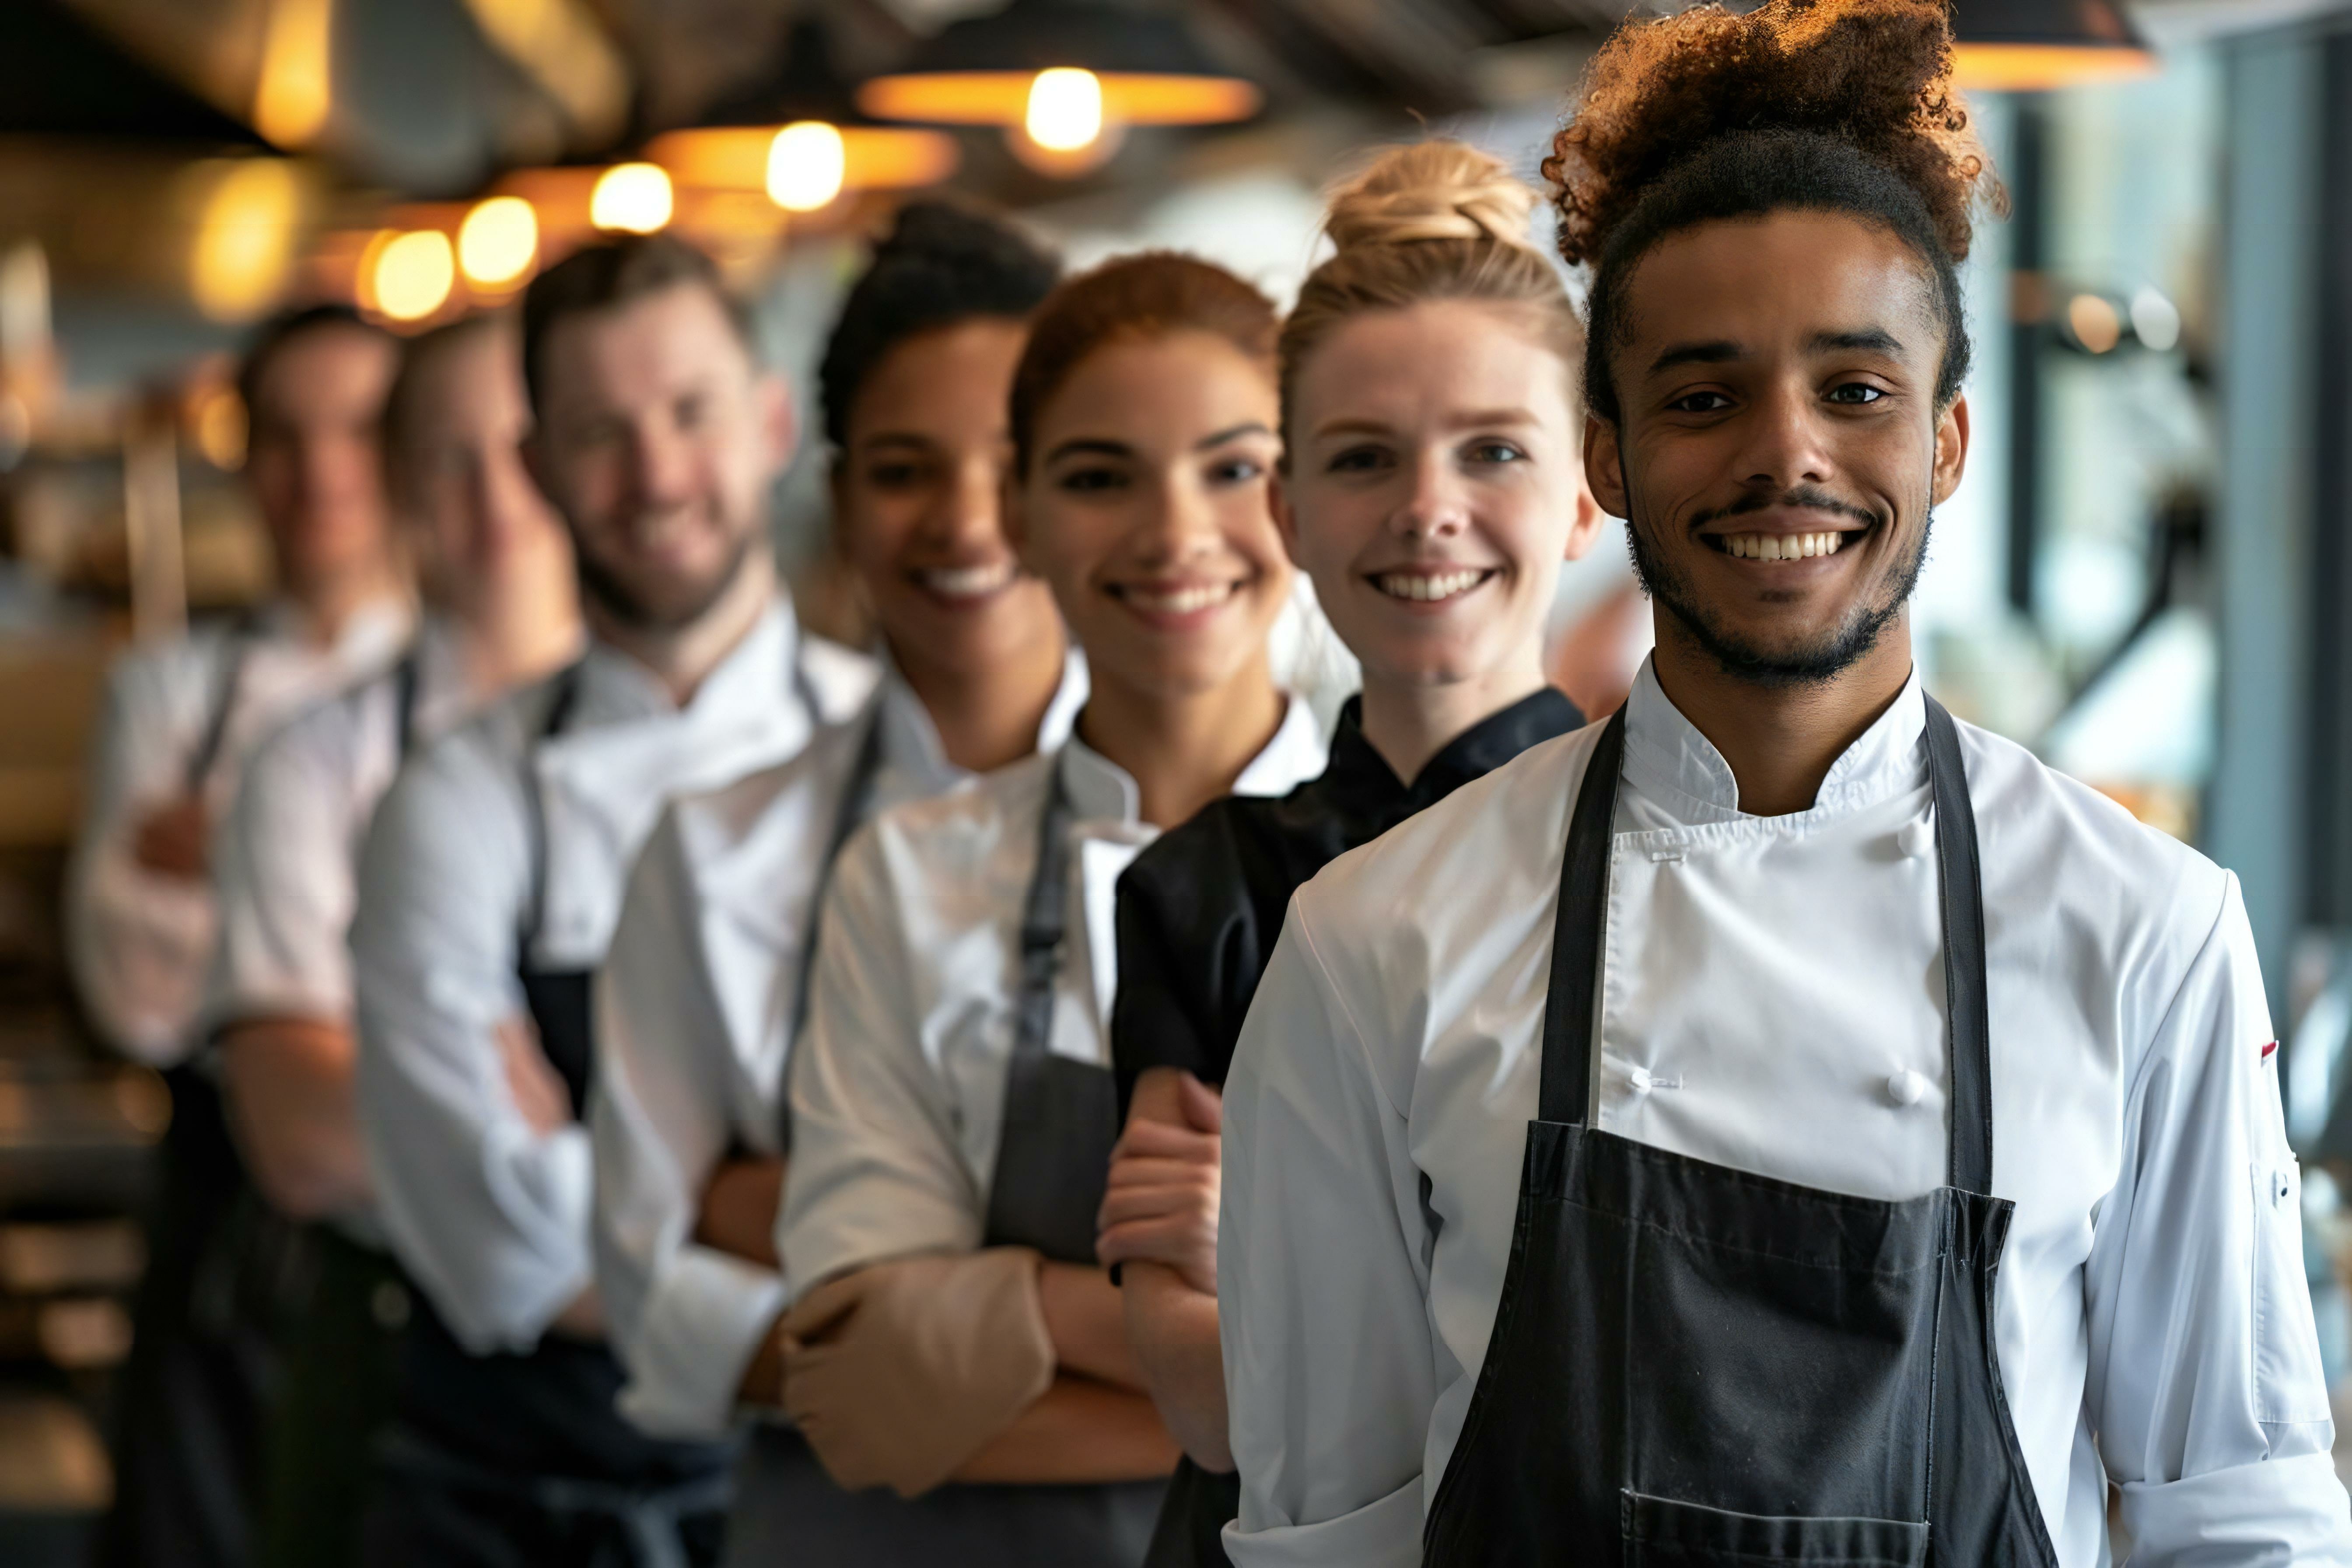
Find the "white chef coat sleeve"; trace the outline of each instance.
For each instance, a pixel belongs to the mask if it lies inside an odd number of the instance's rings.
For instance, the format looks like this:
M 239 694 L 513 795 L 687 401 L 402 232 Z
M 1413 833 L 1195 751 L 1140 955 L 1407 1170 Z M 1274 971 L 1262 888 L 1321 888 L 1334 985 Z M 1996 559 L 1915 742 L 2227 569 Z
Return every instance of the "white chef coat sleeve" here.
M 170 648 L 129 653 L 114 664 L 94 741 L 84 818 L 67 885 L 66 926 L 70 965 L 85 1006 L 100 1033 L 126 1055 L 161 1068 L 184 1058 L 193 1044 L 189 1027 L 201 995 L 216 930 L 210 885 L 154 874 L 133 858 L 134 838 L 143 816 L 183 794 L 188 715 L 173 655 L 185 650 Z
M 1383 1090 L 1346 1002 L 1349 991 L 1319 954 L 1304 900 L 1297 898 L 1247 1016 L 1224 1092 L 1222 1203 L 1218 1248 L 1220 1314 L 1233 1449 L 1242 1480 L 1239 1518 L 1223 1538 L 1235 1568 L 1320 1564 L 1412 1568 L 1421 1561 L 1423 1447 L 1435 1392 L 1418 1174 L 1411 1161 L 1405 1118 Z
M 2126 1102 L 2120 1181 L 2100 1207 L 2085 1279 L 2090 1335 L 2086 1398 L 2102 1459 L 2118 1485 L 2135 1564 L 2352 1563 L 2352 1516 L 2330 1458 L 2333 1430 L 2306 1285 L 2299 1225 L 2299 1178 L 2284 1132 L 2269 1017 L 2252 938 L 2234 878 L 2223 878 L 2218 918 L 2163 1013 Z
M 352 708 L 340 701 L 310 709 L 274 732 L 248 756 L 236 803 L 215 837 L 214 865 L 220 930 L 205 1016 L 214 1026 L 262 1018 L 300 1018 L 345 1023 L 352 1009 L 348 934 L 355 892 Z
M 896 1256 L 977 1249 L 985 1232 L 985 1200 L 959 1149 L 955 1106 L 940 1069 L 926 1055 L 913 964 L 876 824 L 855 835 L 837 860 L 822 911 L 808 1023 L 788 1071 L 793 1143 L 779 1238 L 785 1276 L 795 1296 L 841 1273 Z
M 529 893 L 531 860 L 520 779 L 500 777 L 497 759 L 462 731 L 412 761 L 383 801 L 366 841 L 352 941 L 358 1009 L 360 1112 L 381 1209 L 396 1251 L 467 1350 L 528 1350 L 589 1280 L 590 1146 L 586 1129 L 574 1123 L 542 1136 L 524 1119 L 511 1097 L 494 1029 L 525 1010 L 515 970 L 520 920 Z
M 674 807 L 665 812 L 632 873 L 615 933 L 596 982 L 597 1070 L 589 1115 L 595 1169 L 594 1242 L 597 1284 L 614 1343 L 630 1374 L 619 1407 L 636 1424 L 657 1436 L 716 1437 L 729 1426 L 743 1369 L 784 1303 L 780 1275 L 692 1240 L 703 1187 L 730 1145 L 728 1028 L 711 988 L 692 875 Z

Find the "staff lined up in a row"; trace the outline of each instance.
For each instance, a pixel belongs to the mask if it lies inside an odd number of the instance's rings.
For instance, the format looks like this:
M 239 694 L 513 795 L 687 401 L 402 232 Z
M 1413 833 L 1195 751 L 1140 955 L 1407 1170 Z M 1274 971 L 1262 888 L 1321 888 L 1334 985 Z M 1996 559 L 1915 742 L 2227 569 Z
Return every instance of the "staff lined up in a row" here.
M 264 509 L 314 520 L 289 577 L 310 621 L 153 657 L 122 683 L 178 716 L 170 754 L 110 793 L 78 886 L 90 977 L 162 926 L 145 1043 L 203 1042 L 175 1078 L 177 1170 L 140 1339 L 119 1531 L 242 1563 L 255 1501 L 268 1562 L 975 1563 L 2101 1563 L 2112 1479 L 2139 1560 L 2350 1562 L 2257 969 L 2229 877 L 1927 699 L 1912 667 L 1906 605 L 1969 437 L 1958 273 L 1987 166 L 1948 91 L 1949 35 L 1937 0 L 1779 0 L 1626 26 L 1552 150 L 1567 255 L 1591 267 L 1591 331 L 1527 234 L 1536 195 L 1488 157 L 1446 141 L 1391 151 L 1332 202 L 1333 249 L 1288 314 L 1207 261 L 1147 253 L 1072 278 L 992 218 L 910 207 L 847 298 L 820 375 L 838 535 L 881 626 L 864 654 L 803 632 L 765 548 L 764 495 L 795 445 L 793 412 L 706 259 L 664 237 L 596 245 L 533 281 L 520 320 L 415 342 L 391 396 L 394 489 L 427 529 L 431 615 L 407 657 L 258 737 L 389 639 L 329 659 L 393 582 L 378 537 L 328 504 L 392 353 L 354 321 L 313 314 L 267 336 L 247 368 Z M 1659 641 L 1623 710 L 1591 728 L 1543 679 L 1539 638 L 1560 562 L 1589 547 L 1603 505 L 1625 517 Z M 1268 651 L 1297 566 L 1364 671 L 1329 742 Z M 570 540 L 585 651 L 551 602 L 517 452 Z M 230 799 L 204 926 L 201 826 Z M 215 976 L 189 1025 L 195 954 Z

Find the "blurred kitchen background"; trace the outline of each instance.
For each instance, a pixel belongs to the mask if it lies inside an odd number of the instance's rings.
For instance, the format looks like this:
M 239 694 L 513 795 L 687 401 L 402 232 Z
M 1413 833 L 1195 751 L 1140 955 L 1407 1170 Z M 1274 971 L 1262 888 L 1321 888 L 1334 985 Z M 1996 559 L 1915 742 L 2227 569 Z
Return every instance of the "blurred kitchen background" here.
M 405 330 L 513 299 L 537 269 L 597 229 L 674 227 L 711 249 L 758 310 L 772 354 L 805 391 L 817 344 L 862 241 L 908 193 L 947 186 L 1011 208 L 1080 262 L 1146 244 L 1198 249 L 1286 297 L 1315 259 L 1320 191 L 1377 143 L 1442 131 L 1535 166 L 1599 37 L 1628 10 L 1614 0 L 0 0 L 0 1563 L 67 1561 L 110 1489 L 101 1429 L 142 1258 L 133 1212 L 169 1106 L 154 1079 L 89 1045 L 66 986 L 55 910 L 100 671 L 112 649 L 256 601 L 270 581 L 268 548 L 236 481 L 245 420 L 227 377 L 243 331 L 281 303 L 339 299 Z M 2352 5 L 2294 0 L 1956 0 L 1970 107 L 2010 185 L 2011 217 L 1984 229 L 1968 277 L 1979 354 L 1969 480 L 1938 517 L 1917 611 L 1929 683 L 1956 711 L 2023 742 L 2240 874 L 2284 1035 L 2289 1121 L 2308 1162 L 2310 1262 L 2332 1371 L 2352 1370 L 2327 1121 L 2352 1013 Z M 1615 544 L 1570 574 L 1557 619 L 1563 674 L 1625 662 L 1647 625 Z M 775 527 L 812 621 L 853 633 L 859 615 L 827 563 L 814 450 L 782 486 Z

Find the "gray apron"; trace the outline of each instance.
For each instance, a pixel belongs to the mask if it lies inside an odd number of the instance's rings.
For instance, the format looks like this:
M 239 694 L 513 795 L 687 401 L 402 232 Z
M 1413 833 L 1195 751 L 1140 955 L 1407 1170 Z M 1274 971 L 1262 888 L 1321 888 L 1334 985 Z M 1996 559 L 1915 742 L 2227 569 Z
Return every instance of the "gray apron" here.
M 960 1568 L 1132 1568 L 1143 1561 L 1165 1489 L 1164 1480 L 1084 1485 L 945 1485 L 909 1501 L 880 1489 L 849 1494 L 833 1484 L 797 1432 L 776 1424 L 755 1427 L 739 1478 L 726 1562 L 733 1568 L 789 1563 L 794 1568 L 921 1568 L 950 1561 Z M 1024 900 L 1014 1033 L 984 1246 L 1031 1246 L 1050 1259 L 1092 1265 L 1096 1221 L 1118 1129 L 1115 1088 L 1110 1069 L 1053 1053 L 1049 1035 L 1066 929 L 1072 815 L 1058 759 L 1050 767 L 1046 806 L 1040 822 L 1036 867 Z

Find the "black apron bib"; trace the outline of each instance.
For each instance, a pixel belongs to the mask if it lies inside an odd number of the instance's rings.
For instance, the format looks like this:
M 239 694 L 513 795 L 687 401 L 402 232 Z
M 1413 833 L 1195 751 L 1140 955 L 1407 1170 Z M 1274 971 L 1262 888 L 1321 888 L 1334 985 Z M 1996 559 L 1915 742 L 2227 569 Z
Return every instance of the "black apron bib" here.
M 1993 1336 L 1995 1279 L 2013 1205 L 1990 1195 L 1992 1157 L 1983 915 L 1974 823 L 1955 725 L 1929 699 L 1926 731 L 1939 859 L 1951 1069 L 1948 1184 L 1901 1203 L 1847 1196 L 1757 1176 L 1626 1140 L 1587 1125 L 1599 964 L 1623 735 L 1622 710 L 1601 734 L 1574 808 L 1564 860 L 1543 1037 L 1538 1120 L 1530 1123 L 1513 1245 L 1488 1350 L 1464 1427 L 1424 1528 L 1424 1562 L 1435 1568 L 1545 1563 L 1893 1565 L 2056 1564 L 2005 1404 Z
M 1166 1485 L 1160 1481 L 1076 1485 L 944 1485 L 908 1501 L 877 1491 L 845 1493 L 830 1481 L 797 1431 L 764 1424 L 755 1430 L 727 1552 L 730 1566 L 788 1562 L 799 1568 L 898 1568 L 952 1561 L 960 1568 L 1129 1568 L 1142 1562 Z M 1095 1224 L 1118 1127 L 1111 1070 L 1056 1055 L 1049 1049 L 1055 991 L 1066 931 L 1071 813 L 1057 759 L 1050 766 L 1046 805 L 1039 827 L 1037 864 L 1024 899 L 1015 1030 L 983 1245 L 1025 1245 L 1057 1261 L 1094 1263 Z
M 608 1344 L 547 1333 L 530 1352 L 476 1354 L 463 1348 L 424 1293 L 418 1292 L 403 1353 L 400 1419 L 379 1449 L 387 1493 L 376 1504 L 380 1517 L 406 1496 L 436 1522 L 429 1542 L 399 1534 L 403 1521 L 389 1519 L 369 1547 L 372 1562 L 391 1563 L 396 1540 L 409 1550 L 458 1550 L 467 1537 L 521 1543 L 593 1540 L 595 1560 L 636 1568 L 677 1568 L 714 1560 L 717 1530 L 682 1527 L 726 1507 L 730 1446 L 657 1440 L 633 1426 L 615 1407 L 626 1376 Z M 532 963 L 543 899 L 547 840 L 535 765 L 526 758 L 534 833 L 535 889 L 518 946 L 518 977 L 541 1047 L 564 1084 L 575 1118 L 584 1111 L 592 1079 L 591 969 L 545 970 Z M 560 733 L 576 699 L 579 666 L 562 675 L 540 739 Z

